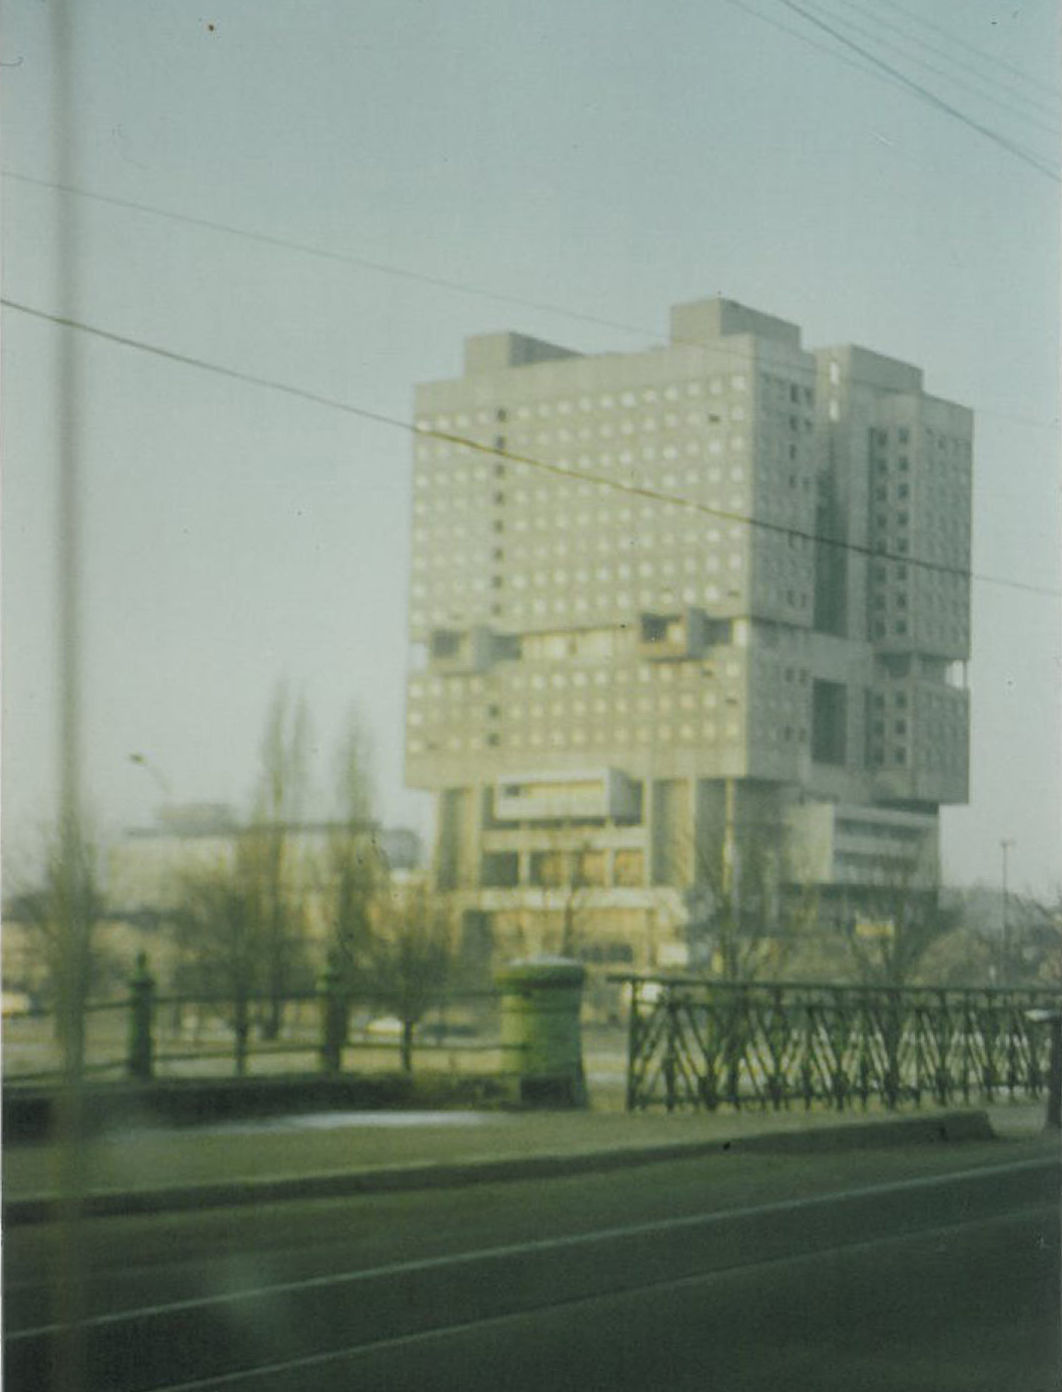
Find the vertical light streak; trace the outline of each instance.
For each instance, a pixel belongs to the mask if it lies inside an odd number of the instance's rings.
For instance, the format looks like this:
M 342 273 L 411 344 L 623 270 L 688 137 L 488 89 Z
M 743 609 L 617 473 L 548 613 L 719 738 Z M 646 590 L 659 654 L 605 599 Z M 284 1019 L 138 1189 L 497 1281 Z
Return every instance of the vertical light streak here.
M 54 1381 L 56 1392 L 80 1392 L 84 1378 L 84 1297 L 82 1212 L 84 1188 L 83 1121 L 84 1010 L 87 958 L 86 850 L 82 823 L 81 750 L 81 517 L 78 425 L 80 381 L 75 335 L 59 332 L 54 407 L 57 426 L 57 502 L 56 535 L 59 804 L 57 906 L 62 947 L 59 977 L 58 1019 L 63 1051 L 63 1077 L 57 1100 L 56 1121 L 60 1192 L 59 1255 L 56 1265 L 55 1309 L 62 1332 L 57 1342 Z M 70 0 L 52 0 L 53 103 L 56 169 L 61 183 L 74 178 L 74 59 Z M 75 314 L 77 307 L 76 211 L 71 201 L 61 208 L 57 240 L 57 291 L 62 313 Z

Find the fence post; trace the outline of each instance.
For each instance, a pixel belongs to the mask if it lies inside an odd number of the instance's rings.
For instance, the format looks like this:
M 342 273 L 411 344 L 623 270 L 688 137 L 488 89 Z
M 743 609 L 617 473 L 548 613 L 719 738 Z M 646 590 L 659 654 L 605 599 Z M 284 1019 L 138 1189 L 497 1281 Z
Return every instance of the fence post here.
M 348 1007 L 340 970 L 333 954 L 330 954 L 321 981 L 321 1041 L 320 1050 L 322 1071 L 331 1075 L 338 1074 L 342 1068 L 342 1051 L 346 1042 L 348 1026 Z
M 1030 1009 L 1025 1014 L 1025 1018 L 1034 1025 L 1045 1024 L 1049 1027 L 1050 1045 L 1047 1088 L 1048 1092 L 1045 1125 L 1048 1130 L 1062 1130 L 1062 1010 Z
M 141 950 L 137 955 L 135 970 L 130 982 L 129 1038 L 127 1060 L 127 1069 L 130 1076 L 141 1081 L 149 1081 L 153 1076 L 154 1049 L 153 1033 L 155 982 L 149 970 L 147 953 Z
M 895 1110 L 900 1100 L 901 1076 L 900 1064 L 903 1020 L 900 993 L 896 987 L 887 987 L 884 1001 L 885 1015 L 885 1072 L 883 1082 L 884 1099 L 887 1110 Z
M 629 981 L 630 991 L 627 1050 L 626 1110 L 631 1113 L 635 1110 L 637 1101 L 636 1071 L 637 1067 L 640 1041 L 640 1021 L 639 1014 L 640 998 L 638 981 L 633 978 Z
M 1062 1129 L 1062 1014 L 1056 1012 L 1050 1022 L 1050 1049 L 1046 1124 L 1047 1128 L 1055 1130 Z
M 678 1030 L 677 1005 L 673 988 L 667 986 L 666 1009 L 667 1028 L 666 1033 L 666 1051 L 663 1062 L 663 1068 L 665 1083 L 665 1102 L 667 1113 L 672 1113 L 677 1105 L 677 1044 Z

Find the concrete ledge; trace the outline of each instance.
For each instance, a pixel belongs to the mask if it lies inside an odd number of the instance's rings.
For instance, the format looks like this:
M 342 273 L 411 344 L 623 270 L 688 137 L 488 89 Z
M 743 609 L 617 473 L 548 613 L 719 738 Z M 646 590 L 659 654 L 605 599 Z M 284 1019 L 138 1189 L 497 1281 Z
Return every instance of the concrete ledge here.
M 82 1212 L 87 1217 L 123 1216 L 269 1203 L 297 1199 L 332 1198 L 366 1193 L 451 1188 L 608 1171 L 735 1151 L 792 1153 L 837 1151 L 992 1140 L 996 1137 L 985 1111 L 971 1111 L 870 1121 L 860 1119 L 815 1129 L 649 1145 L 446 1162 L 427 1161 L 300 1176 L 232 1179 L 164 1188 L 92 1192 L 83 1199 Z M 43 1223 L 58 1216 L 59 1196 L 46 1194 L 4 1201 L 3 1221 L 13 1224 Z
M 145 1083 L 119 1082 L 85 1086 L 83 1093 L 84 1112 L 89 1134 L 97 1134 L 144 1122 L 183 1126 L 284 1115 L 295 1111 L 376 1110 L 419 1108 L 501 1108 L 514 1105 L 518 1097 L 514 1081 L 492 1076 L 456 1076 L 423 1072 L 411 1075 L 399 1073 L 330 1076 L 319 1073 L 270 1077 L 160 1079 Z M 3 1134 L 5 1145 L 39 1142 L 49 1138 L 54 1119 L 57 1089 L 7 1083 L 3 1090 Z
M 731 1148 L 758 1152 L 812 1153 L 825 1150 L 879 1148 L 915 1144 L 939 1144 L 994 1140 L 996 1135 L 985 1110 L 962 1110 L 930 1116 L 895 1117 L 871 1122 L 854 1122 L 848 1125 L 743 1137 L 733 1143 Z

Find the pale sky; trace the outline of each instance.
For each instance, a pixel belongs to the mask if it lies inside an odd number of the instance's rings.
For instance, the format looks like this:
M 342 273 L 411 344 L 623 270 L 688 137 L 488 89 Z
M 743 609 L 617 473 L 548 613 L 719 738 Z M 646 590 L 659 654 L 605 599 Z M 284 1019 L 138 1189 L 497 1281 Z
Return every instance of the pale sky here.
M 1058 331 L 1058 28 L 1054 3 L 999 7 L 977 0 L 870 4 L 870 0 L 772 0 L 544 0 L 540 3 L 392 0 L 223 0 L 209 8 L 134 0 L 74 4 L 72 177 L 84 191 L 335 253 L 335 260 L 25 182 L 57 180 L 64 165 L 53 120 L 52 5 L 8 0 L 3 20 L 3 283 L 5 299 L 408 422 L 414 382 L 460 374 L 463 336 L 510 327 L 589 352 L 638 348 L 664 336 L 670 304 L 719 293 L 801 324 L 807 347 L 852 341 L 923 367 L 928 389 L 976 412 L 974 554 L 974 581 L 972 803 L 943 814 L 946 879 L 998 884 L 1001 838 L 1009 838 L 1011 887 L 1043 892 L 1060 882 Z M 268 700 L 282 677 L 307 699 L 317 735 L 321 813 L 327 813 L 328 765 L 349 706 L 359 705 L 375 742 L 380 815 L 426 830 L 427 801 L 401 786 L 411 442 L 405 431 L 78 334 L 80 456 L 84 493 L 85 794 L 103 838 L 149 822 L 166 785 L 173 799 L 248 802 Z M 61 327 L 4 310 L 3 829 L 9 870 L 26 861 L 56 807 L 55 366 Z M 959 113 L 932 106 L 808 20 L 813 15 Z M 65 221 L 77 246 L 75 301 L 61 302 L 57 232 Z

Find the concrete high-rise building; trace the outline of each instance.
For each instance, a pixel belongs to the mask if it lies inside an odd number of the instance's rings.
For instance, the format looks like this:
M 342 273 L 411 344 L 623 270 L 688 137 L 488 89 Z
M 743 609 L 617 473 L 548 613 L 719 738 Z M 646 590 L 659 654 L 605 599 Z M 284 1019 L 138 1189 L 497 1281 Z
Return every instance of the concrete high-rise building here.
M 921 370 L 854 346 L 805 351 L 797 326 L 721 298 L 674 307 L 668 347 L 590 357 L 513 333 L 469 338 L 463 377 L 417 388 L 410 630 L 414 653 L 407 700 L 407 782 L 437 795 L 436 880 L 463 911 L 468 950 L 573 948 L 601 960 L 681 963 L 690 925 L 723 892 L 752 896 L 750 860 L 767 856 L 778 895 L 813 884 L 826 913 L 872 914 L 875 887 L 897 879 L 929 888 L 938 880 L 938 807 L 967 800 L 971 412 L 924 393 Z

